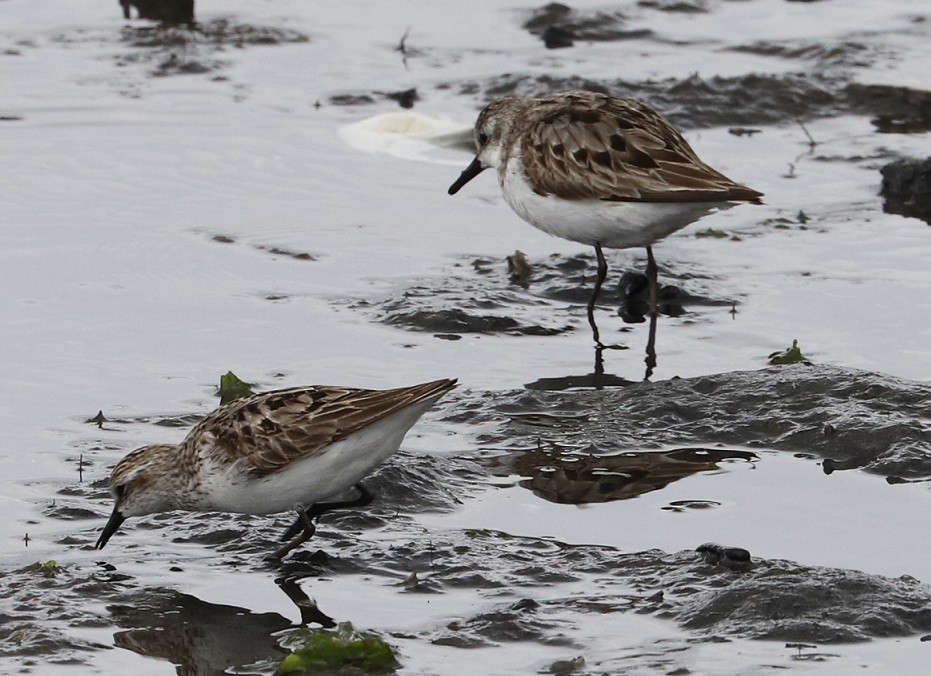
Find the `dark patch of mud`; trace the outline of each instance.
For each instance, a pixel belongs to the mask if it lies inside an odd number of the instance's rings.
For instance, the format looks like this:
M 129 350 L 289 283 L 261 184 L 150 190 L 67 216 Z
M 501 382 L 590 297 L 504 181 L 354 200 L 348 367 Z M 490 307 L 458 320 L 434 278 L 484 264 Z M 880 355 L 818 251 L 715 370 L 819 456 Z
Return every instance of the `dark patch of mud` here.
M 421 99 L 415 88 L 393 92 L 378 91 L 357 93 L 342 93 L 329 96 L 330 105 L 343 106 L 353 106 L 373 104 L 379 101 L 388 100 L 397 102 L 400 107 L 406 109 L 412 109 L 415 103 Z
M 866 85 L 851 83 L 845 91 L 852 110 L 862 114 L 874 116 L 872 122 L 878 131 L 886 133 L 920 133 L 931 131 L 931 91 L 902 87 L 882 85 Z
M 703 78 L 696 75 L 685 79 L 633 82 L 622 80 L 596 81 L 576 76 L 561 77 L 545 75 L 516 74 L 504 74 L 485 82 L 465 82 L 458 85 L 461 94 L 477 96 L 486 102 L 503 96 L 522 96 L 537 97 L 563 91 L 580 89 L 639 99 L 659 111 L 674 125 L 684 128 L 780 124 L 788 120 L 837 115 L 847 109 L 842 91 L 845 82 L 837 79 L 801 73 L 775 75 L 753 74 L 735 77 L 720 77 Z
M 709 4 L 708 0 L 638 0 L 637 6 L 643 8 L 656 10 L 669 13 L 681 13 L 688 14 L 709 13 Z
M 800 566 L 787 561 L 753 560 L 741 570 L 711 562 L 700 551 L 669 554 L 657 550 L 628 554 L 606 547 L 567 545 L 556 541 L 514 537 L 491 531 L 469 531 L 466 541 L 455 546 L 456 561 L 445 560 L 443 546 L 436 546 L 434 577 L 453 587 L 466 579 L 471 584 L 475 573 L 497 577 L 504 595 L 499 612 L 485 612 L 460 622 L 452 632 L 461 640 L 503 642 L 511 640 L 511 620 L 524 615 L 526 629 L 544 633 L 549 641 L 559 640 L 560 626 L 571 625 L 571 611 L 609 613 L 634 611 L 673 620 L 701 635 L 826 642 L 860 641 L 870 637 L 917 634 L 931 623 L 930 592 L 915 580 L 904 578 L 896 580 L 836 569 Z M 564 572 L 561 580 L 546 580 L 548 594 L 521 608 L 505 597 L 525 594 L 527 589 L 539 586 L 540 569 Z M 878 598 L 884 599 L 885 612 L 869 612 Z M 587 591 L 581 594 L 561 594 L 576 586 Z
M 224 63 L 219 54 L 228 49 L 240 49 L 255 46 L 268 46 L 307 42 L 310 37 L 298 31 L 271 26 L 258 26 L 237 23 L 229 19 L 219 18 L 211 21 L 188 24 L 128 25 L 123 27 L 120 37 L 121 42 L 137 50 L 117 56 L 117 65 L 124 66 L 133 64 L 154 65 L 152 74 L 158 76 L 211 73 L 223 67 Z
M 276 257 L 286 257 L 301 261 L 308 261 L 312 262 L 320 259 L 319 254 L 302 251 L 295 251 L 279 246 L 254 243 L 250 245 L 255 250 L 264 252 Z M 237 243 L 237 239 L 233 236 L 222 234 L 214 234 L 209 237 L 212 241 L 223 244 L 233 244 Z
M 643 38 L 651 36 L 653 31 L 641 29 L 630 30 L 624 27 L 627 18 L 620 12 L 588 11 L 579 11 L 560 3 L 551 3 L 543 7 L 532 11 L 522 25 L 524 29 L 543 40 L 547 48 L 560 48 L 572 46 L 575 41 L 614 41 Z
M 454 273 L 438 278 L 421 280 L 389 296 L 351 303 L 350 307 L 384 323 L 414 331 L 434 333 L 446 337 L 461 334 L 533 335 L 554 335 L 571 331 L 585 321 L 585 313 L 573 305 L 586 306 L 592 292 L 597 265 L 593 255 L 583 254 L 568 257 L 556 254 L 540 259 L 528 260 L 519 252 L 499 262 L 482 256 L 456 265 Z M 679 317 L 691 308 L 703 306 L 731 306 L 737 301 L 719 295 L 713 278 L 701 272 L 664 265 L 662 278 L 674 284 L 660 283 L 660 313 Z M 625 323 L 643 322 L 647 309 L 646 276 L 639 272 L 626 272 L 609 253 L 609 279 L 599 297 L 599 306 L 614 306 Z M 511 262 L 515 257 L 523 261 L 517 268 Z
M 787 41 L 764 41 L 729 47 L 728 51 L 743 54 L 750 54 L 787 60 L 809 66 L 813 72 L 841 75 L 854 68 L 863 68 L 872 66 L 882 55 L 877 48 L 867 43 L 853 40 L 841 40 L 830 43 L 809 40 Z
M 927 425 L 931 396 L 930 385 L 857 370 L 801 364 L 746 372 L 738 372 L 651 383 L 635 383 L 626 388 L 601 391 L 548 392 L 529 390 L 485 401 L 483 407 L 460 406 L 454 417 L 467 416 L 473 423 L 498 421 L 498 428 L 483 435 L 479 441 L 491 447 L 530 451 L 542 445 L 591 456 L 608 456 L 623 451 L 639 451 L 650 448 L 718 444 L 783 450 L 832 460 L 824 469 L 861 468 L 893 478 L 931 480 L 931 432 Z
M 859 65 L 845 62 L 854 48 L 822 51 L 815 45 L 804 45 L 790 48 L 782 45 L 777 47 L 744 47 L 749 51 L 758 49 L 791 58 L 810 52 L 825 60 L 837 58 L 836 69 L 817 63 L 807 72 L 777 74 L 753 74 L 731 77 L 714 76 L 706 79 L 696 75 L 687 78 L 634 82 L 622 80 L 597 81 L 577 76 L 557 76 L 510 73 L 482 82 L 468 81 L 455 84 L 462 95 L 478 97 L 483 103 L 505 96 L 537 97 L 570 90 L 586 90 L 642 100 L 658 111 L 673 124 L 682 128 L 701 128 L 722 126 L 743 127 L 754 125 L 773 125 L 848 114 L 871 116 L 879 132 L 915 133 L 931 129 L 930 92 L 905 88 L 852 83 L 842 69 Z
M 924 160 L 908 159 L 895 160 L 881 168 L 883 178 L 880 193 L 884 199 L 883 212 L 918 218 L 931 225 L 931 157 Z
M 89 662 L 91 652 L 110 648 L 109 646 L 76 637 L 71 628 L 105 626 L 110 623 L 91 609 L 95 595 L 104 597 L 125 587 L 126 575 L 100 569 L 58 568 L 54 575 L 45 575 L 40 563 L 16 570 L 4 571 L 0 575 L 0 605 L 6 609 L 0 613 L 0 658 L 18 658 L 22 673 L 42 673 L 44 664 L 56 664 L 81 665 Z
M 634 612 L 674 621 L 692 634 L 678 647 L 651 656 L 675 664 L 695 641 L 747 638 L 816 643 L 840 643 L 880 637 L 917 635 L 931 631 L 931 592 L 911 578 L 890 579 L 847 570 L 805 566 L 788 561 L 751 559 L 739 566 L 725 565 L 705 551 L 729 549 L 705 544 L 698 551 L 625 553 L 611 547 L 567 544 L 548 539 L 516 537 L 496 531 L 460 531 L 426 534 L 409 530 L 388 539 L 338 532 L 322 543 L 326 551 L 293 558 L 278 571 L 281 590 L 300 606 L 305 621 L 361 620 L 343 616 L 338 607 L 309 608 L 315 578 L 361 573 L 366 584 L 390 584 L 401 595 L 469 590 L 485 601 L 474 611 L 450 617 L 417 632 L 403 634 L 403 640 L 467 648 L 490 647 L 519 641 L 566 647 L 585 654 L 583 625 L 592 617 Z M 81 663 L 89 651 L 105 647 L 71 638 L 65 628 L 118 625 L 113 641 L 120 647 L 180 665 L 200 664 L 210 673 L 278 657 L 277 642 L 291 623 L 283 616 L 210 603 L 163 588 L 142 589 L 111 566 L 76 567 L 45 578 L 37 565 L 6 573 L 0 599 L 11 610 L 1 628 L 0 656 Z M 240 565 L 261 566 L 253 554 L 228 553 Z M 611 670 L 602 651 L 587 666 Z

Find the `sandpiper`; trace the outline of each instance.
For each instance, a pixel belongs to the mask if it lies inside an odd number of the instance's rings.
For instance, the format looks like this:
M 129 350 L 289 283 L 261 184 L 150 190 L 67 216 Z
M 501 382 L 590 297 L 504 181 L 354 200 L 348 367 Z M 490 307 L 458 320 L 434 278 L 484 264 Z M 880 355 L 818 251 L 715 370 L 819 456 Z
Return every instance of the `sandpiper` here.
M 552 235 L 594 246 L 599 270 L 588 306 L 588 317 L 596 344 L 601 344 L 594 318 L 594 307 L 608 270 L 601 247 L 616 248 L 647 247 L 651 313 L 656 317 L 657 297 L 656 265 L 650 245 L 711 212 L 741 202 L 759 203 L 762 193 L 735 182 L 702 162 L 677 130 L 652 109 L 639 101 L 579 90 L 540 98 L 505 98 L 492 101 L 478 116 L 474 132 L 477 156 L 448 190 L 453 195 L 486 168 L 495 167 L 505 200 L 522 219 Z
M 369 504 L 374 496 L 359 482 L 398 449 L 407 431 L 435 402 L 457 385 L 456 380 L 446 379 L 390 390 L 369 390 L 330 386 L 299 387 L 268 392 L 233 401 L 209 414 L 177 445 L 164 444 L 144 446 L 126 455 L 112 470 L 109 487 L 115 500 L 114 511 L 94 547 L 101 550 L 127 517 L 174 510 L 230 512 L 260 515 L 296 510 L 299 518 L 281 539 L 289 541 L 271 556 L 277 560 L 310 538 L 315 530 L 313 519 L 329 510 Z M 359 497 L 338 502 L 323 502 L 355 486 Z

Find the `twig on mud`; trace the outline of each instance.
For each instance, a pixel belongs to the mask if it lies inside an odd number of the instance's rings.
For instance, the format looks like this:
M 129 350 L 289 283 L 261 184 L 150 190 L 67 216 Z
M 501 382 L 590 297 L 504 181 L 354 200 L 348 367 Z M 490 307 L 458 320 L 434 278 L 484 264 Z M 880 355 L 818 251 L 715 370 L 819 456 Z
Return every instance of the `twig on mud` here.
M 796 119 L 797 124 L 798 124 L 808 139 L 808 146 L 812 149 L 818 145 L 818 142 L 814 140 L 812 136 L 807 129 L 801 120 Z

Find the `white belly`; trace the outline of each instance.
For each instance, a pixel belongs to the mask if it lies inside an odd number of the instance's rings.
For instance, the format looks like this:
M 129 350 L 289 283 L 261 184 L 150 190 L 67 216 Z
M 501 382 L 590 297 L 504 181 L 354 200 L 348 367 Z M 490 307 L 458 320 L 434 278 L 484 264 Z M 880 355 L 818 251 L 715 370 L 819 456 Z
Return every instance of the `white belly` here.
M 433 405 L 437 397 L 395 413 L 327 447 L 323 451 L 296 461 L 291 465 L 270 475 L 259 478 L 228 472 L 207 474 L 211 477 L 204 480 L 207 497 L 199 509 L 250 514 L 269 514 L 292 510 L 299 506 L 306 506 L 325 500 L 346 490 L 368 475 L 398 449 L 407 431 L 421 415 Z
M 598 200 L 567 200 L 552 196 L 542 196 L 534 192 L 524 176 L 522 163 L 519 158 L 511 158 L 501 181 L 502 192 L 506 201 L 522 219 L 549 234 L 569 240 L 593 246 L 597 243 L 609 248 L 646 247 L 708 214 L 735 205 L 729 202 L 667 203 L 617 202 Z

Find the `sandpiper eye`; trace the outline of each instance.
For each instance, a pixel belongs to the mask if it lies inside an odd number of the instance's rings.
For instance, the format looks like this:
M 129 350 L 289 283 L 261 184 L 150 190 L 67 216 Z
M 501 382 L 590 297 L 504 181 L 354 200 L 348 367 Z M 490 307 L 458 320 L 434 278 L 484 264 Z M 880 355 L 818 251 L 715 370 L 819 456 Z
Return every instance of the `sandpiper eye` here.
M 480 132 L 477 137 L 478 145 L 483 146 L 488 142 L 489 138 L 488 134 L 484 132 Z
M 113 489 L 114 494 L 117 499 L 121 499 L 125 495 L 126 489 L 126 484 L 117 484 Z

